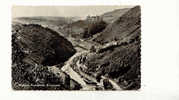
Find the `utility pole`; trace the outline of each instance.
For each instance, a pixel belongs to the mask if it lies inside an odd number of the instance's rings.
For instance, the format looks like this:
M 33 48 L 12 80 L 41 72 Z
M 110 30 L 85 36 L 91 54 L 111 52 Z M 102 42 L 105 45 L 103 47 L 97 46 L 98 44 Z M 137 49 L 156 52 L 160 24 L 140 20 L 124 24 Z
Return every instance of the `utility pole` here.
M 90 33 L 90 28 L 91 18 L 88 14 L 87 18 L 88 30 L 88 36 Z
M 68 21 L 67 30 L 67 36 L 69 36 L 72 32 L 72 21 L 70 20 Z

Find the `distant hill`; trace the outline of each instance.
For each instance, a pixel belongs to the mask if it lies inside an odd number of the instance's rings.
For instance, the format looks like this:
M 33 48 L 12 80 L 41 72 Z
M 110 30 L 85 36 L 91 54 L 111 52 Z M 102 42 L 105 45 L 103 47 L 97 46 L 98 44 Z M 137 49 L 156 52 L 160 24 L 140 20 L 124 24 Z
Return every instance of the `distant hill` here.
M 68 17 L 70 18 L 64 17 L 60 17 L 46 16 L 37 16 L 35 17 L 22 17 L 14 18 L 13 21 L 16 22 L 20 22 L 24 24 L 33 24 L 48 25 L 56 25 L 57 26 L 67 24 L 67 23 L 76 19 L 79 19 L 76 17 Z
M 126 8 L 122 9 L 118 9 L 110 12 L 105 13 L 102 15 L 100 16 L 103 17 L 103 20 L 108 23 L 110 23 L 114 21 L 115 20 L 120 17 L 130 9 L 131 8 Z
M 63 26 L 67 25 L 69 23 L 79 20 L 79 18 L 77 17 L 62 17 L 58 16 L 60 17 L 46 16 L 37 16 L 35 17 L 23 17 L 13 18 L 13 23 L 29 24 L 37 24 L 43 26 L 43 27 L 47 27 L 57 32 L 61 35 L 64 36 L 66 34 L 64 30 L 63 31 Z

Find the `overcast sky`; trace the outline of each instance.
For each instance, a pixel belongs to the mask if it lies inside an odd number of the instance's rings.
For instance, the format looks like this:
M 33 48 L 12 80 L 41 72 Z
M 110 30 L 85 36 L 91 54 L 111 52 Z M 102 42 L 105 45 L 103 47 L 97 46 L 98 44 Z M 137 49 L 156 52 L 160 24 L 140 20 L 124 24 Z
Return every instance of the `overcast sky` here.
M 13 6 L 12 9 L 12 15 L 13 19 L 15 17 L 22 17 L 39 16 L 59 16 L 70 17 L 75 16 L 84 17 L 88 15 L 100 15 L 106 12 L 111 11 L 115 9 L 128 8 L 133 6 Z

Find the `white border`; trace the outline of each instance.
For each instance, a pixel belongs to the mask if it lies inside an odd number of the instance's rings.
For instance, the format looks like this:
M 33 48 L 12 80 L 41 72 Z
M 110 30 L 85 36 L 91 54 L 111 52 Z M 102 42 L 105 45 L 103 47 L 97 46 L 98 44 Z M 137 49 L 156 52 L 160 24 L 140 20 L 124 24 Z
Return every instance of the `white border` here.
M 1 89 L 0 97 L 3 99 L 14 99 L 21 100 L 28 99 L 26 100 L 37 99 L 41 99 L 45 100 L 49 99 L 56 100 L 60 99 L 65 100 L 75 99 L 82 100 L 92 100 L 101 99 L 106 100 L 113 99 L 117 99 L 151 100 L 179 100 L 179 62 L 179 49 L 178 45 L 179 41 L 179 33 L 177 33 L 178 28 L 179 24 L 176 24 L 177 18 L 177 14 L 176 1 L 168 0 L 4 0 L 1 4 L 0 8 L 1 16 L 0 22 L 1 32 L 0 47 L 1 45 L 0 60 L 1 64 L 0 75 L 1 82 L 0 83 L 0 91 Z M 138 91 L 111 91 L 107 92 L 91 91 L 80 91 L 76 92 L 58 91 L 13 91 L 11 88 L 11 76 L 9 72 L 11 72 L 11 59 L 9 58 L 11 55 L 11 39 L 8 37 L 11 37 L 11 9 L 12 5 L 77 5 L 137 5 L 141 5 L 142 9 L 142 71 L 142 88 Z

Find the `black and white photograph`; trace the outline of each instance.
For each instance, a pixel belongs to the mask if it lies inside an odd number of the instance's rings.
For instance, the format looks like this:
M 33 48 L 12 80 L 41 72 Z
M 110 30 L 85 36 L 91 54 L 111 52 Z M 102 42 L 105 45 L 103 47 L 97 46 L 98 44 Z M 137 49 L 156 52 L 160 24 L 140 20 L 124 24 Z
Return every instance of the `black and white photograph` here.
M 11 69 L 12 82 L 11 82 L 13 90 L 62 90 L 71 91 L 75 90 L 84 91 L 113 91 L 134 90 L 138 91 L 141 87 L 141 11 L 141 7 L 138 5 L 121 5 L 117 6 L 12 6 L 12 38 L 11 42 L 12 52 L 12 64 Z
M 179 100 L 179 45 L 179 0 L 2 0 L 0 8 L 1 15 L 0 16 L 0 44 L 1 48 L 0 55 L 0 63 L 1 67 L 0 72 L 0 98 L 3 100 L 74 100 L 158 100 Z

